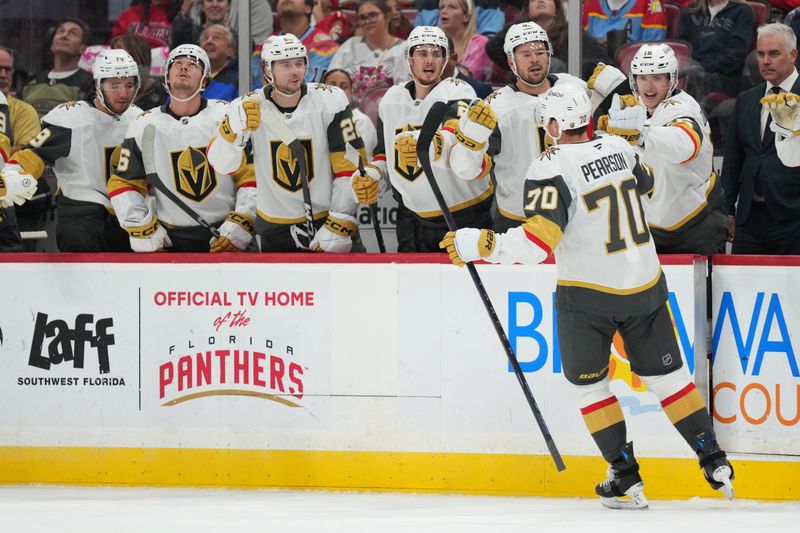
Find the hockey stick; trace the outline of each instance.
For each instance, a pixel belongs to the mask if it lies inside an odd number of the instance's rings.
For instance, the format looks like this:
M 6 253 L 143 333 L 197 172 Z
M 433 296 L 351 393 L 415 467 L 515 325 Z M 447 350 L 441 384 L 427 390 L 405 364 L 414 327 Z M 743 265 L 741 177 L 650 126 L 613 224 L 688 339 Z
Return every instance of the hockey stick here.
M 264 95 L 261 104 L 261 119 L 263 125 L 273 131 L 290 150 L 292 154 L 297 161 L 302 189 L 306 223 L 306 230 L 309 240 L 308 247 L 316 232 L 313 222 L 313 209 L 306 165 L 305 150 L 300 142 L 288 126 L 279 110 Z
M 473 263 L 467 261 L 466 266 L 476 288 L 512 367 L 535 418 L 558 471 L 562 471 L 566 468 L 541 412 L 535 400 L 492 303 L 479 275 Z M 454 231 L 458 230 L 455 220 L 446 203 L 436 181 L 430 161 L 429 150 L 433 137 L 441 124 L 449 108 L 448 104 L 444 102 L 436 102 L 429 111 L 422 126 L 417 143 L 417 153 L 418 159 L 428 180 L 445 219 L 450 230 Z
M 154 159 L 154 146 L 156 129 L 154 124 L 148 124 L 143 131 L 142 140 L 142 157 L 147 179 L 156 189 L 162 193 L 175 205 L 181 209 L 201 226 L 207 229 L 216 238 L 220 237 L 219 231 L 195 211 L 176 196 L 174 192 L 170 190 L 158 175 Z
M 380 253 L 385 253 L 386 251 L 378 217 L 377 201 L 374 203 L 369 205 L 369 208 L 379 248 Z M 364 164 L 360 154 L 352 145 L 351 143 L 347 142 L 345 148 L 345 157 L 349 162 L 357 167 L 361 176 L 365 176 Z

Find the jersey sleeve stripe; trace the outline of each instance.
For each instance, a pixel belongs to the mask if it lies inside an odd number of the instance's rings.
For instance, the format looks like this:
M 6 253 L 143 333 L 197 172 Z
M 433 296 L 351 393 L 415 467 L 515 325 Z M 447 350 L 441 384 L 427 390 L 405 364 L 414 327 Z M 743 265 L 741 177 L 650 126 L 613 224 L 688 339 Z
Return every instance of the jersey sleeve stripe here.
M 127 180 L 116 175 L 112 175 L 107 184 L 109 198 L 122 194 L 128 191 L 136 191 L 146 197 L 148 192 L 145 179 Z
M 700 151 L 701 145 L 701 138 L 691 125 L 691 122 L 687 121 L 675 121 L 670 125 L 680 129 L 688 135 L 694 146 L 693 152 L 691 156 L 682 162 L 682 164 L 690 161 L 696 158 Z
M 523 224 L 523 228 L 528 239 L 541 248 L 550 255 L 559 243 L 563 235 L 561 228 L 554 222 L 540 215 L 535 215 L 529 219 Z
M 10 162 L 19 164 L 25 171 L 27 173 L 38 179 L 43 174 L 45 167 L 44 161 L 34 152 L 28 149 L 24 149 L 15 153 L 11 158 Z

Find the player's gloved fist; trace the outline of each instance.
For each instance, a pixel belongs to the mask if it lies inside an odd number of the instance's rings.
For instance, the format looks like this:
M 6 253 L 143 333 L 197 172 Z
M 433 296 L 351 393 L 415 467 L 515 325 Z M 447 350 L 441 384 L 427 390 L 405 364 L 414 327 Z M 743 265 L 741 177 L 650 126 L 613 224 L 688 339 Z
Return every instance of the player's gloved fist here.
M 377 202 L 380 190 L 382 178 L 381 171 L 376 167 L 372 165 L 365 165 L 364 170 L 366 174 L 362 176 L 359 172 L 353 173 L 351 180 L 351 186 L 354 198 L 357 203 L 370 205 Z
M 455 134 L 457 141 L 470 150 L 479 151 L 485 148 L 486 143 L 497 124 L 497 118 L 495 113 L 491 106 L 482 100 L 477 100 L 471 104 L 466 113 L 462 114 L 459 119 Z
M 311 242 L 310 249 L 316 252 L 339 253 L 349 253 L 352 247 L 352 237 L 358 229 L 357 219 L 352 216 L 334 212 L 330 212 L 323 227 L 318 230 Z
M 616 67 L 599 62 L 587 82 L 588 89 L 595 91 L 604 98 L 611 94 L 616 87 L 626 79 L 625 75 Z
M 220 135 L 226 140 L 231 143 L 235 141 L 239 135 L 245 132 L 255 131 L 259 126 L 261 118 L 261 112 L 258 100 L 252 97 L 248 97 L 231 103 L 228 108 L 228 113 L 219 128 Z
M 630 144 L 635 146 L 643 144 L 646 133 L 645 123 L 647 119 L 647 112 L 645 107 L 639 103 L 638 99 L 632 95 L 624 95 L 622 96 L 615 94 L 612 100 L 608 115 L 608 123 L 606 129 L 608 133 L 620 136 L 626 139 Z
M 419 131 L 409 131 L 407 130 L 400 133 L 395 136 L 395 148 L 399 163 L 402 165 L 412 169 L 418 167 L 417 148 L 417 139 L 419 135 Z
M 795 136 L 800 135 L 800 96 L 790 93 L 781 93 L 779 94 L 769 94 L 761 99 L 761 104 L 770 112 L 772 119 L 771 130 L 777 133 L 787 136 Z
M 33 176 L 17 171 L 23 169 L 13 163 L 6 166 L 0 174 L 0 206 L 4 207 L 8 207 L 14 204 L 21 205 L 26 201 L 32 198 L 37 188 L 37 181 Z
M 457 266 L 464 266 L 466 262 L 470 262 L 481 259 L 486 259 L 491 261 L 496 245 L 495 233 L 491 230 L 485 229 L 463 228 L 454 232 L 452 231 L 448 232 L 438 246 L 447 252 L 453 264 Z
M 252 239 L 254 230 L 252 217 L 236 212 L 231 212 L 219 228 L 220 238 L 212 237 L 210 244 L 210 252 L 214 253 L 223 252 L 241 252 L 245 250 Z
M 129 233 L 131 249 L 135 252 L 144 253 L 160 252 L 172 246 L 171 241 L 166 231 L 154 216 L 150 215 L 150 221 L 142 226 L 125 228 Z

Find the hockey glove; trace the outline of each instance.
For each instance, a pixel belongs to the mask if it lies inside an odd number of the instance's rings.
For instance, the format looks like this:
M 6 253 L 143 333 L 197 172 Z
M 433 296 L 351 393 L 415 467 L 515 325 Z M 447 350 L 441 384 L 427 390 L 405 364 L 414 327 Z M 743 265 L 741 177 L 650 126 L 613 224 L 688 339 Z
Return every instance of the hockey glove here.
M 635 146 L 643 144 L 646 133 L 645 123 L 647 119 L 647 111 L 644 106 L 640 104 L 637 98 L 632 95 L 625 95 L 621 96 L 614 94 L 611 106 L 609 109 L 608 122 L 606 130 L 609 134 L 617 135 L 626 139 L 631 145 Z
M 4 167 L 0 175 L 0 206 L 4 207 L 8 207 L 14 204 L 21 205 L 26 201 L 31 199 L 37 188 L 37 180 L 29 174 L 17 172 L 22 168 L 12 163 Z
M 166 231 L 154 216 L 150 215 L 150 222 L 142 226 L 125 228 L 129 233 L 131 249 L 135 252 L 144 253 L 160 252 L 172 246 L 171 241 Z
M 213 237 L 210 242 L 210 253 L 227 252 L 241 252 L 245 251 L 253 236 L 253 220 L 247 216 L 237 212 L 231 212 L 227 217 L 219 229 L 220 237 Z
M 352 247 L 352 237 L 357 230 L 358 226 L 356 218 L 340 213 L 330 212 L 324 226 L 317 231 L 314 238 L 311 242 L 310 249 L 316 252 L 339 253 L 349 253 Z
M 608 97 L 618 85 L 626 80 L 625 75 L 616 67 L 599 62 L 587 82 L 588 88 L 598 93 L 603 98 Z
M 489 138 L 497 124 L 497 118 L 495 113 L 489 104 L 482 100 L 477 100 L 471 104 L 466 113 L 463 113 L 459 119 L 455 133 L 456 139 L 460 144 L 469 149 L 475 151 L 482 151 L 486 146 L 486 142 Z
M 776 133 L 786 136 L 796 136 L 800 135 L 800 96 L 790 93 L 782 93 L 778 94 L 771 94 L 762 98 L 760 103 L 770 112 L 773 121 L 771 125 L 771 130 Z
M 395 150 L 399 164 L 414 170 L 418 165 L 417 150 L 417 139 L 419 135 L 419 131 L 411 131 L 404 129 L 405 130 L 395 136 Z
M 353 174 L 351 180 L 351 186 L 354 198 L 357 203 L 370 205 L 377 202 L 382 180 L 382 174 L 379 168 L 373 165 L 367 164 L 364 168 L 366 174 L 362 176 L 359 172 Z
M 466 262 L 470 262 L 481 259 L 485 259 L 491 261 L 496 245 L 495 233 L 491 230 L 484 229 L 465 228 L 453 231 L 448 232 L 438 246 L 447 252 L 453 264 L 460 267 L 465 265 Z
M 245 132 L 255 131 L 259 126 L 261 119 L 261 113 L 259 104 L 257 100 L 253 98 L 245 98 L 231 103 L 228 108 L 228 113 L 219 128 L 219 133 L 224 139 L 230 143 L 234 143 L 239 135 Z

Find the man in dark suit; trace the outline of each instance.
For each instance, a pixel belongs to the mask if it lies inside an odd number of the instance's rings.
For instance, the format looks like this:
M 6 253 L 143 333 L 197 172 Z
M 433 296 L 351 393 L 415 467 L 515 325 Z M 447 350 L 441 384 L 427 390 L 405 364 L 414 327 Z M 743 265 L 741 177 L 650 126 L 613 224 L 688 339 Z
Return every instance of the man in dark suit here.
M 729 216 L 729 240 L 733 241 L 733 254 L 800 254 L 800 168 L 791 168 L 781 162 L 776 152 L 774 134 L 769 125 L 770 113 L 760 105 L 760 99 L 768 94 L 789 92 L 797 94 L 800 90 L 795 62 L 797 58 L 796 38 L 792 30 L 784 24 L 775 23 L 762 26 L 758 31 L 757 50 L 759 70 L 765 82 L 740 94 L 737 98 L 729 132 L 726 136 L 726 142 L 722 176 L 727 212 Z

